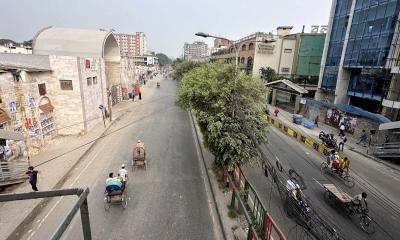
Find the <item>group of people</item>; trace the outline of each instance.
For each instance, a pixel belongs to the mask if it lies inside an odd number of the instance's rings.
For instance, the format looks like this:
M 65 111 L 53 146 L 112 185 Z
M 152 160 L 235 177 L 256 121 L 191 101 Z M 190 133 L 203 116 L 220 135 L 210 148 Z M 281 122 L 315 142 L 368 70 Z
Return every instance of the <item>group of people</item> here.
M 347 157 L 341 158 L 338 153 L 334 150 L 331 150 L 331 152 L 328 158 L 329 163 L 328 163 L 330 168 L 343 174 L 344 172 L 348 173 L 350 165 L 350 161 Z
M 133 102 L 135 100 L 135 96 L 138 96 L 139 100 L 143 99 L 142 98 L 141 90 L 139 84 L 135 84 L 134 88 L 132 88 L 130 95 L 130 96 L 132 99 Z
M 128 173 L 126 169 L 125 168 L 125 164 L 122 164 L 117 176 L 115 178 L 113 172 L 109 173 L 109 177 L 106 180 L 106 192 L 110 193 L 114 191 L 117 191 L 122 190 L 125 188 L 127 181 L 128 177 Z

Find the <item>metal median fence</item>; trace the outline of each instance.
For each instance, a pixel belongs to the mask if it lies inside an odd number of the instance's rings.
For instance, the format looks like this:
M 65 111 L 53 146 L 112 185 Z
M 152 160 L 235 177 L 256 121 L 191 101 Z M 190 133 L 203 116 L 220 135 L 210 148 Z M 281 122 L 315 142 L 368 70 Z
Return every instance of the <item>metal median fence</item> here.
M 229 183 L 229 187 L 232 191 L 231 208 L 240 209 L 243 213 L 249 226 L 247 240 L 259 239 L 266 240 L 287 240 L 283 233 L 273 219 L 269 214 L 259 198 L 257 193 L 252 185 L 247 179 L 239 165 L 234 165 L 231 171 L 228 171 L 225 167 L 223 173 L 224 180 Z

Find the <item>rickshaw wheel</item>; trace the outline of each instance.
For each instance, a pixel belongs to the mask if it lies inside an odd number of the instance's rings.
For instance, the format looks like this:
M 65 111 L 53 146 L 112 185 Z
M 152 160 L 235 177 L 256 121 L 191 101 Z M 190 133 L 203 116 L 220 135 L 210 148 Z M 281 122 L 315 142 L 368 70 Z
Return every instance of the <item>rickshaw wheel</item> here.
M 320 169 L 322 173 L 326 173 L 328 166 L 329 165 L 325 162 L 322 162 L 320 166 Z
M 127 205 L 127 200 L 128 202 L 127 197 L 127 196 L 125 192 L 124 192 L 121 197 L 121 205 L 123 209 L 126 209 Z
M 325 200 L 331 205 L 334 205 L 335 201 L 335 197 L 333 196 L 331 192 L 327 191 L 325 191 L 324 196 Z
M 350 188 L 353 188 L 355 184 L 355 182 L 353 178 L 354 177 L 348 176 L 347 176 L 343 177 L 343 178 L 346 186 Z
M 104 199 L 104 208 L 107 212 L 110 208 L 111 202 L 111 200 L 110 196 L 105 196 Z
M 368 215 L 364 215 L 360 217 L 360 221 L 359 223 L 362 230 L 368 234 L 372 234 L 375 233 L 375 228 L 373 222 L 372 224 L 372 220 Z

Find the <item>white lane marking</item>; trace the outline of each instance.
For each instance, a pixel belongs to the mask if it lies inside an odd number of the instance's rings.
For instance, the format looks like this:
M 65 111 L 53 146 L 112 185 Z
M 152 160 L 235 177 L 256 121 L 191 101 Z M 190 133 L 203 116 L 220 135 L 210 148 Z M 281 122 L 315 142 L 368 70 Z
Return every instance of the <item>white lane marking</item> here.
M 278 157 L 275 155 L 276 160 L 279 161 L 280 161 Z
M 306 156 L 307 155 L 311 154 L 309 152 L 305 152 Z
M 32 238 L 36 233 L 36 231 L 40 229 L 40 228 L 44 222 L 50 215 L 62 200 L 64 197 L 65 196 L 61 196 L 57 201 L 55 204 L 43 218 L 40 222 L 35 231 L 33 229 L 30 235 L 27 239 L 28 240 L 32 239 Z M 93 157 L 88 163 L 85 167 L 78 175 L 74 180 L 69 186 L 70 187 L 71 187 L 76 183 L 79 178 L 87 169 L 97 157 L 100 151 L 97 151 L 97 152 Z M 101 148 L 99 149 L 104 149 L 102 148 Z M 105 145 L 104 143 L 103 145 Z
M 323 185 L 313 177 L 311 178 L 322 187 L 323 187 Z

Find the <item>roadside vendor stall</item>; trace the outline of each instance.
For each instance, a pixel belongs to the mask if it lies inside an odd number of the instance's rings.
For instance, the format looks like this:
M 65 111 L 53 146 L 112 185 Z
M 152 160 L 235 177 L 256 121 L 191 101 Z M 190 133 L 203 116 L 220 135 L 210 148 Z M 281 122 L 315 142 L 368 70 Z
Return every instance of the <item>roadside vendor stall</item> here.
M 12 131 L 8 131 L 0 128 L 0 186 L 4 186 L 13 184 L 25 181 L 27 177 L 25 173 L 29 165 L 27 150 L 23 133 Z

